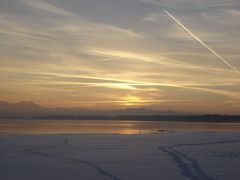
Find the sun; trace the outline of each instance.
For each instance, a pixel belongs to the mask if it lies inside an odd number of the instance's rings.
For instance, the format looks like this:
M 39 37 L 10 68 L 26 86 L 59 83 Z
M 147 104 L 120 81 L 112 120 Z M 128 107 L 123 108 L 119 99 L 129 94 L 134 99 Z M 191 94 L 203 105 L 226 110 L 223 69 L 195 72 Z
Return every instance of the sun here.
M 134 96 L 128 96 L 124 98 L 124 105 L 128 106 L 137 105 L 138 105 L 142 103 L 142 99 L 140 97 Z

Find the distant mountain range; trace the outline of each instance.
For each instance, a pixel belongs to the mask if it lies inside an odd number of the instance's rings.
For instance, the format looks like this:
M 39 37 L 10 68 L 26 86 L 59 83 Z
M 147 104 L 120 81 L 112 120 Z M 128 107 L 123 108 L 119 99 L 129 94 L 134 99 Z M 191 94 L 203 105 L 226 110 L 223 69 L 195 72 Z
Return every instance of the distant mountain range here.
M 147 116 L 162 115 L 166 116 L 173 115 L 182 115 L 182 114 L 172 111 L 155 111 L 143 108 L 132 108 L 115 110 L 105 111 L 87 109 L 79 108 L 49 108 L 41 106 L 33 102 L 23 101 L 15 103 L 10 103 L 2 101 L 0 101 L 0 118 L 33 118 L 40 117 L 59 116 L 57 117 L 66 116 Z
M 218 122 L 233 123 L 235 122 L 240 123 L 240 115 L 201 115 L 185 114 L 179 113 L 172 111 L 156 111 L 143 108 L 132 108 L 115 110 L 105 111 L 87 109 L 79 108 L 49 108 L 41 106 L 33 102 L 23 101 L 15 103 L 11 103 L 0 101 L 0 119 L 33 119 L 68 120 L 125 120 L 162 121 L 173 121 L 196 122 Z

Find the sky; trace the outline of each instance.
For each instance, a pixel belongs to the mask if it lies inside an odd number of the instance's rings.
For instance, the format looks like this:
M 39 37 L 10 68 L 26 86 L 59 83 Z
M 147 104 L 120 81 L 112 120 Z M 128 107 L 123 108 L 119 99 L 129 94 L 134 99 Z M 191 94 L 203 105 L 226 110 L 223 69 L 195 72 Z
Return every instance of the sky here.
M 85 0 L 0 0 L 0 100 L 9 102 L 26 101 L 33 101 L 41 105 L 49 107 L 78 107 L 105 110 L 124 108 L 137 108 L 144 107 L 149 109 L 166 111 L 171 110 L 180 112 L 201 113 L 240 114 L 240 0 Z

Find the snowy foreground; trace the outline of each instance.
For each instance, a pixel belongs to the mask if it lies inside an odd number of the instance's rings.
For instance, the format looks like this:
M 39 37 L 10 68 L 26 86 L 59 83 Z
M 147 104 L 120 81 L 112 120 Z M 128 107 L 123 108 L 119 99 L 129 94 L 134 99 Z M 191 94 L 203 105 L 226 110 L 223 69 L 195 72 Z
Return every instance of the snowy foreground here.
M 112 180 L 181 180 L 185 179 L 196 180 L 240 180 L 240 133 L 214 132 L 167 132 L 162 134 L 140 135 L 0 135 L 0 179 L 3 180 Z

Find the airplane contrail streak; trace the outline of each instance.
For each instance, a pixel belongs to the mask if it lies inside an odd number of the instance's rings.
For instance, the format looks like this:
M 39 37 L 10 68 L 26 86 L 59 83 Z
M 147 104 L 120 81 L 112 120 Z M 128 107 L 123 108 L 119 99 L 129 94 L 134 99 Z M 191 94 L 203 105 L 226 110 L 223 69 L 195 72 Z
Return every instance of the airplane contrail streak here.
M 184 25 L 170 13 L 166 10 L 164 8 L 164 12 L 172 19 L 180 26 L 189 34 L 205 47 L 212 53 L 217 57 L 224 63 L 229 67 L 235 71 L 240 74 L 240 71 L 235 67 L 231 64 L 223 57 L 214 50 L 211 48 L 205 43 L 195 35 Z

